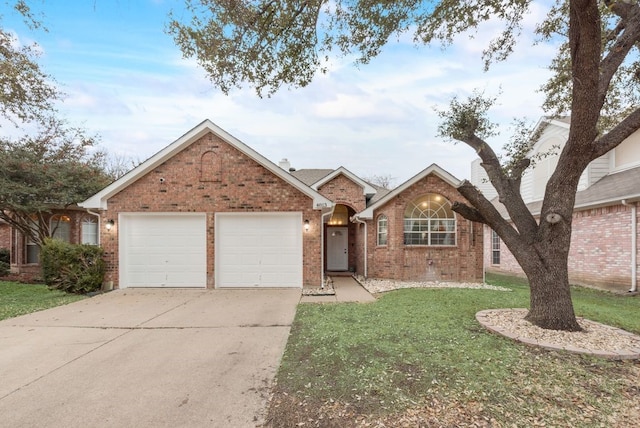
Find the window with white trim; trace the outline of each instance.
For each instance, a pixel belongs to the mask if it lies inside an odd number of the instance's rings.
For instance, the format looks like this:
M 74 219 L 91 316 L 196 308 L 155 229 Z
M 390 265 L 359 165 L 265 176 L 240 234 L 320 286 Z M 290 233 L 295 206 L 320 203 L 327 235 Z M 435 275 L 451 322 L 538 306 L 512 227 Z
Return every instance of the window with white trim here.
M 69 217 L 65 215 L 56 215 L 51 218 L 50 223 L 50 229 L 52 232 L 51 237 L 65 242 L 70 242 L 70 238 L 71 232 L 70 224 L 71 222 Z
M 29 235 L 26 240 L 26 264 L 34 264 L 39 263 L 40 247 Z M 38 232 L 38 224 L 35 219 L 30 219 L 30 227 L 35 234 L 39 233 Z
M 405 209 L 404 218 L 404 244 L 410 246 L 454 246 L 456 243 L 456 220 L 449 201 L 441 195 L 431 193 L 422 196 L 410 202 Z
M 387 245 L 388 233 L 388 218 L 384 215 L 379 215 L 377 222 L 377 245 L 382 246 Z
M 497 233 L 493 230 L 492 231 L 491 239 L 492 251 L 492 264 L 494 265 L 498 265 L 500 264 L 501 246 L 501 242 L 500 238 Z
M 98 245 L 98 224 L 96 220 L 91 218 L 84 218 L 81 224 L 81 243 L 88 245 Z
M 31 238 L 27 238 L 26 245 L 26 264 L 34 264 L 39 263 L 40 247 Z

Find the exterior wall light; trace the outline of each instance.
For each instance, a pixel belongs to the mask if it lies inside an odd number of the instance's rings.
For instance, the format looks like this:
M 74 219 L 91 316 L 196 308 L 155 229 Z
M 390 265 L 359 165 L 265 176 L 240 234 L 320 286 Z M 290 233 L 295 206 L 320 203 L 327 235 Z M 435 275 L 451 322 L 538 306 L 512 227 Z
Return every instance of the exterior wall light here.
M 308 219 L 304 221 L 304 230 L 305 232 L 309 231 L 310 227 L 310 223 Z
M 106 230 L 109 231 L 112 229 L 115 224 L 114 220 L 112 219 L 111 219 L 107 221 L 105 225 Z

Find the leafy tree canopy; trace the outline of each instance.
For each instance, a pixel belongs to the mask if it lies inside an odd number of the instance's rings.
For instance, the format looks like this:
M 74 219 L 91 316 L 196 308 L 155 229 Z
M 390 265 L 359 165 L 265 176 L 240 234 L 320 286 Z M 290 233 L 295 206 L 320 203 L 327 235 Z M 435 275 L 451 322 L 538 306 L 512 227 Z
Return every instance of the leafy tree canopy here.
M 480 24 L 491 19 L 504 22 L 504 29 L 485 51 L 484 58 L 487 64 L 496 59 L 504 59 L 512 50 L 520 29 L 521 20 L 532 0 L 445 0 L 437 2 L 426 0 L 269 0 L 247 1 L 221 0 L 186 0 L 187 8 L 192 14 L 191 22 L 183 23 L 173 15 L 168 28 L 186 57 L 196 57 L 215 84 L 226 93 L 246 82 L 253 84 L 259 94 L 272 94 L 283 85 L 306 86 L 318 72 L 327 72 L 326 64 L 331 55 L 356 55 L 356 64 L 365 64 L 381 52 L 382 48 L 393 38 L 410 35 L 416 44 L 427 44 L 435 40 L 450 44 L 458 33 L 476 30 Z
M 61 94 L 55 86 L 52 78 L 41 70 L 37 62 L 38 54 L 38 49 L 36 45 L 22 46 L 16 36 L 0 26 L 0 115 L 17 126 L 21 122 L 46 120 L 48 113 L 52 111 L 54 102 L 60 98 Z M 12 3 L 14 9 L 23 16 L 26 23 L 32 28 L 41 28 L 41 24 L 23 0 Z M 6 2 L 7 7 L 12 5 Z M 0 25 L 2 16 L 0 14 Z
M 95 138 L 85 135 L 83 130 L 71 127 L 56 119 L 50 119 L 34 137 L 27 136 L 15 141 L 0 138 L 0 218 L 12 225 L 39 244 L 52 234 L 45 217 L 54 208 L 67 208 L 87 198 L 108 184 L 110 180 L 104 173 L 102 169 L 104 154 L 94 150 Z

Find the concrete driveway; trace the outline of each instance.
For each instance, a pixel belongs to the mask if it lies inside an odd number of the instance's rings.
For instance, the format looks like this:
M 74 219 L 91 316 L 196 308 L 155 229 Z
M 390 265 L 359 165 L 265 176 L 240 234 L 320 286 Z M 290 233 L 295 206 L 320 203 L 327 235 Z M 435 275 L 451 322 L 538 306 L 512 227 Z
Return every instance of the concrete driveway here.
M 297 290 L 204 290 L 128 289 L 119 290 L 71 304 L 0 322 L 0 425 L 10 427 L 232 427 L 255 427 L 263 422 L 268 393 L 281 359 L 301 292 Z

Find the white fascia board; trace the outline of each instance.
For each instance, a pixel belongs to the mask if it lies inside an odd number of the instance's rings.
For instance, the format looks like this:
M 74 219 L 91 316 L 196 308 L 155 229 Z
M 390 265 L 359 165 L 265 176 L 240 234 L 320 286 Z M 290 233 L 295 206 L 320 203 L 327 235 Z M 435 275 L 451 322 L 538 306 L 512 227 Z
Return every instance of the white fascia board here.
M 306 185 L 224 130 L 207 119 L 192 129 L 138 166 L 91 197 L 79 204 L 82 208 L 106 210 L 108 199 L 145 175 L 203 136 L 210 132 L 216 135 L 294 187 L 312 199 L 314 208 L 319 210 L 334 205 L 331 201 Z
M 457 189 L 463 182 L 454 176 L 434 163 L 408 180 L 404 183 L 386 195 L 381 199 L 355 216 L 361 219 L 373 219 L 374 210 L 384 205 L 398 195 L 422 179 L 431 174 L 434 174 L 451 186 Z
M 341 174 L 345 176 L 352 181 L 359 185 L 363 190 L 363 195 L 367 196 L 371 196 L 377 193 L 376 189 L 368 183 L 357 176 L 342 166 L 331 173 L 311 185 L 314 190 L 318 190 L 321 186 L 332 180 L 334 178 Z

